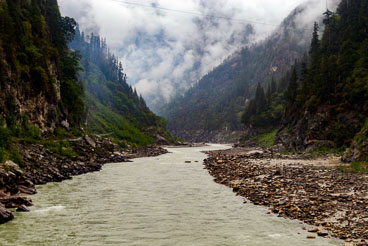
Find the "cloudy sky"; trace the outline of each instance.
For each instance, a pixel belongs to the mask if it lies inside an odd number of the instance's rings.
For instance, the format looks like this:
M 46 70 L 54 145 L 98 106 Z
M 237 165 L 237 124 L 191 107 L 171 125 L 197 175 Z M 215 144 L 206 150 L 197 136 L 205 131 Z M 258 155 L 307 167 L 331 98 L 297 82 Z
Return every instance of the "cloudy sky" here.
M 154 109 L 169 101 L 171 96 L 184 91 L 241 46 L 263 39 L 269 35 L 290 11 L 305 0 L 174 0 L 77 0 L 59 0 L 62 14 L 75 18 L 86 33 L 91 32 L 97 33 L 106 38 L 112 52 L 116 54 L 122 61 L 130 83 L 143 95 L 149 105 Z

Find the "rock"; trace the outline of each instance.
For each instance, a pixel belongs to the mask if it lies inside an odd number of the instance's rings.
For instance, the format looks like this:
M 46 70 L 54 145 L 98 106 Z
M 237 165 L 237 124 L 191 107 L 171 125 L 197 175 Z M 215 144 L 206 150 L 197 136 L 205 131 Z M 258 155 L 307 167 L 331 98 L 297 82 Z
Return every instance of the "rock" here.
M 23 172 L 17 164 L 10 160 L 8 160 L 3 164 L 7 167 L 14 172 L 14 174 L 18 176 L 22 176 L 23 174 Z
M 90 137 L 89 136 L 85 136 L 84 138 L 89 145 L 94 148 L 96 148 L 96 146 L 97 146 L 95 141 Z
M 320 230 L 317 228 L 310 228 L 312 229 L 308 229 L 308 232 L 316 233 Z
M 6 223 L 7 222 L 13 219 L 14 217 L 12 213 L 9 210 L 5 209 L 1 204 L 0 206 L 0 224 Z
M 314 239 L 317 237 L 313 234 L 308 234 L 307 237 L 307 239 Z
M 18 207 L 22 205 L 28 206 L 32 206 L 33 205 L 32 200 L 26 197 L 20 196 L 8 196 L 10 197 L 6 197 L 0 198 L 0 203 L 4 204 L 6 208 L 14 208 Z
M 35 188 L 34 186 L 28 187 L 21 185 L 18 187 L 18 191 L 23 194 L 28 194 L 30 195 L 35 194 L 37 193 Z
M 185 161 L 185 163 L 191 163 L 191 161 Z
M 68 122 L 69 121 L 62 121 L 61 124 L 64 128 L 69 129 L 70 125 Z
M 30 212 L 30 208 L 29 210 L 25 205 L 22 205 L 18 207 L 16 211 L 19 212 Z
M 317 234 L 318 236 L 323 237 L 328 236 L 328 231 L 322 230 L 324 231 L 318 231 Z

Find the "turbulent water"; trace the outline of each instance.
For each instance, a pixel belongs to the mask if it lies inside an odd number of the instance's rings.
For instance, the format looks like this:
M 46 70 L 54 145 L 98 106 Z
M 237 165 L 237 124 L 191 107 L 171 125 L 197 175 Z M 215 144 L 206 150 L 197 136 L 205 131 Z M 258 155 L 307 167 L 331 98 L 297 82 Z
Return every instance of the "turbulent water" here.
M 203 168 L 202 161 L 206 156 L 199 151 L 226 148 L 226 146 L 214 145 L 210 147 L 169 149 L 171 153 L 157 157 L 137 159 L 131 163 L 107 164 L 101 172 L 86 174 L 61 183 L 52 183 L 38 187 L 39 193 L 32 197 L 35 204 L 31 213 L 16 213 L 16 219 L 9 223 L 0 226 L 0 245 L 151 245 L 189 245 L 228 246 L 247 245 L 291 245 L 341 245 L 341 241 L 334 239 L 306 239 L 307 232 L 302 230 L 303 225 L 298 222 L 280 218 L 272 214 L 267 214 L 267 208 L 243 203 L 243 198 L 236 196 L 231 189 L 213 182 L 212 177 Z

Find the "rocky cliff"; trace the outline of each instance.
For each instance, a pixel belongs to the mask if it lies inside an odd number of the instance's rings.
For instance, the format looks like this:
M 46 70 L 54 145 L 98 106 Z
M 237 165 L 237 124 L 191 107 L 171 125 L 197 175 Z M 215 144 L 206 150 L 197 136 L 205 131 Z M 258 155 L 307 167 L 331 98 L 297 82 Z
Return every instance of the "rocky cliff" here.
M 79 101 L 67 102 L 63 100 L 65 95 L 71 86 L 78 86 L 77 80 L 72 80 L 74 67 L 70 64 L 71 58 L 66 43 L 69 36 L 73 35 L 73 19 L 61 18 L 56 0 L 44 1 L 39 0 L 27 1 L 21 1 L 1 0 L 0 5 L 0 118 L 5 126 L 20 123 L 25 115 L 31 123 L 36 125 L 44 132 L 53 131 L 62 120 L 68 120 L 78 124 L 77 116 L 71 119 L 72 109 L 69 105 Z

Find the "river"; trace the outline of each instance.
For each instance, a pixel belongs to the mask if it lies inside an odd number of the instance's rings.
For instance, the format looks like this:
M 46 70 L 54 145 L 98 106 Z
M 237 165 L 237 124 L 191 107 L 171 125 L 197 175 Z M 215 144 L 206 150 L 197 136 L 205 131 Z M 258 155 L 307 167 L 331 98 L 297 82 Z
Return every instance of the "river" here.
M 273 214 L 267 214 L 268 209 L 250 204 L 243 204 L 244 199 L 236 195 L 228 187 L 217 184 L 203 167 L 202 161 L 207 157 L 200 151 L 229 148 L 223 145 L 212 145 L 207 147 L 189 148 L 169 148 L 171 153 L 157 157 L 136 159 L 132 162 L 105 165 L 102 171 L 79 176 L 61 183 L 51 183 L 37 187 L 39 193 L 31 197 L 35 204 L 30 213 L 16 213 L 13 221 L 0 226 L 0 245 L 145 245 L 225 246 L 264 245 L 286 246 L 307 245 L 343 245 L 340 240 L 320 238 L 314 239 L 306 239 L 307 232 L 301 229 L 304 225 L 299 222 L 277 217 Z

